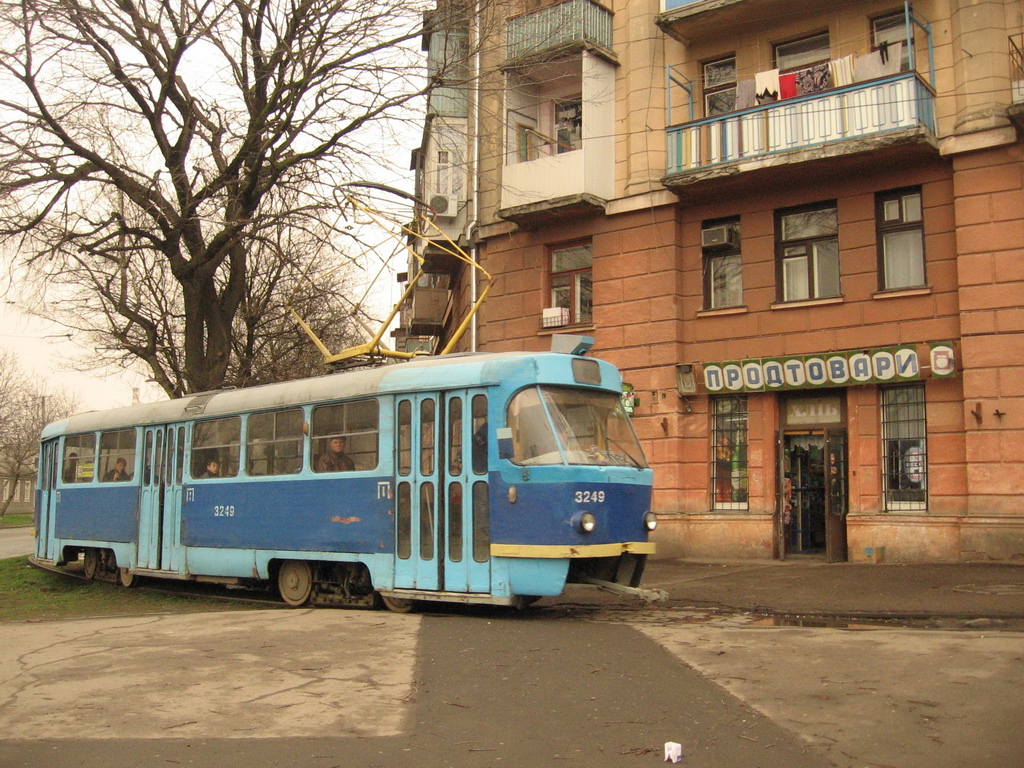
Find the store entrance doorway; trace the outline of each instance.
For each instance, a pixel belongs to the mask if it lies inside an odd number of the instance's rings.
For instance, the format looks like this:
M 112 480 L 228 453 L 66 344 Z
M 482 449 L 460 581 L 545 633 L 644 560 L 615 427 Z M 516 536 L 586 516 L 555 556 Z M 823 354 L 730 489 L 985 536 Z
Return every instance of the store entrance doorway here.
M 786 431 L 780 434 L 780 493 L 777 531 L 779 556 L 783 559 L 792 555 L 823 555 L 829 563 L 847 560 L 846 520 L 847 506 L 847 445 L 845 429 L 826 429 L 822 430 Z

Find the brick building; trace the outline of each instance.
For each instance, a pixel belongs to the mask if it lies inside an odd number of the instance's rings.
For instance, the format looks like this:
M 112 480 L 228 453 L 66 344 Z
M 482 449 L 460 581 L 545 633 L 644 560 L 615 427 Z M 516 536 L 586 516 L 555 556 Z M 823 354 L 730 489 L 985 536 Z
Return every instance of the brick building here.
M 596 339 L 591 353 L 617 364 L 631 386 L 634 422 L 655 472 L 659 552 L 694 557 L 784 557 L 806 552 L 837 560 L 915 561 L 1024 558 L 1024 305 L 1024 77 L 1021 54 L 1024 7 L 1016 0 L 857 1 L 832 6 L 803 0 L 572 0 L 553 4 L 542 1 L 500 6 L 508 17 L 465 19 L 425 38 L 432 66 L 450 76 L 433 96 L 423 144 L 416 157 L 420 195 L 438 210 L 440 227 L 475 255 L 491 278 L 491 291 L 462 347 L 490 351 L 548 348 L 553 333 L 580 333 Z M 481 276 L 429 243 L 419 305 L 435 308 L 427 319 L 408 306 L 398 340 L 409 348 L 432 349 L 452 331 L 463 308 L 481 292 Z M 443 63 L 468 51 L 468 64 L 445 69 Z

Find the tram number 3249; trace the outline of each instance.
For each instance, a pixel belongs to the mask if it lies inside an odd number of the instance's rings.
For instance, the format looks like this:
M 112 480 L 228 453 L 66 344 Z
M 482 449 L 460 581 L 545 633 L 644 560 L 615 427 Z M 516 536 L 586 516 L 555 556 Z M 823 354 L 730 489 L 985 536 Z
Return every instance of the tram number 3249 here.
M 235 513 L 235 505 L 216 505 L 213 507 L 214 517 L 233 517 Z
M 590 491 L 586 490 L 579 490 L 575 492 L 574 499 L 576 503 L 604 503 L 606 496 L 605 490 Z

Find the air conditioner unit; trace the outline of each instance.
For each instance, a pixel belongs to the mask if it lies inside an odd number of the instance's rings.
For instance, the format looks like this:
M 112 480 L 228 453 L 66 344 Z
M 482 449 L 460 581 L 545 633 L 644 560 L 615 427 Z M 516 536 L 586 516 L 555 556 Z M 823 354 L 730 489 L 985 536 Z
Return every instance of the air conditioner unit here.
M 739 239 L 738 234 L 734 227 L 728 226 L 716 226 L 702 230 L 702 248 L 734 248 L 739 247 Z
M 454 196 L 439 194 L 435 194 L 430 197 L 429 204 L 435 215 L 439 217 L 452 218 L 456 217 L 458 212 L 458 200 Z
M 544 308 L 542 312 L 542 328 L 548 328 L 561 327 L 569 324 L 570 320 L 570 311 L 568 308 L 556 307 Z

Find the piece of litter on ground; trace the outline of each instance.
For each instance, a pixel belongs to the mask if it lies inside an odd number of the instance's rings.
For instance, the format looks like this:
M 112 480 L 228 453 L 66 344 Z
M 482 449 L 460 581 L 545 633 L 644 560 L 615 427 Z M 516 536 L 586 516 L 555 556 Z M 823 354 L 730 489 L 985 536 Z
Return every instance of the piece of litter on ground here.
M 666 742 L 664 746 L 665 762 L 678 763 L 682 760 L 682 749 L 681 744 L 674 742 Z

